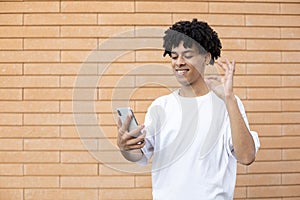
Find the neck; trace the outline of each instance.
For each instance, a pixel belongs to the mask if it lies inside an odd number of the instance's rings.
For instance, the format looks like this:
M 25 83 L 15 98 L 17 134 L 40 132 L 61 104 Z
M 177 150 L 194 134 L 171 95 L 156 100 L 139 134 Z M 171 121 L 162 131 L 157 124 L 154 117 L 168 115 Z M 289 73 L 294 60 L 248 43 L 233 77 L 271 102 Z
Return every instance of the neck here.
M 204 80 L 202 79 L 199 83 L 191 85 L 182 85 L 180 89 L 180 96 L 187 97 L 193 97 L 202 96 L 208 93 L 209 91 L 209 90 Z

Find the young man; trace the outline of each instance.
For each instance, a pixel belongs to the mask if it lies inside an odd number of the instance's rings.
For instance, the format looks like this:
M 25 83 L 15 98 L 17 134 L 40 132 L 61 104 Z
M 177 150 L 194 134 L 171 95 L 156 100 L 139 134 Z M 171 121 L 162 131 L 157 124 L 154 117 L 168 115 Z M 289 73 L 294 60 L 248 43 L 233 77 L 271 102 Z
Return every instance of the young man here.
M 176 23 L 165 32 L 164 41 L 165 55 L 168 54 L 171 58 L 171 63 L 174 74 L 181 87 L 168 95 L 157 98 L 148 109 L 144 125 L 140 125 L 136 130 L 128 132 L 128 126 L 132 116 L 128 116 L 123 124 L 119 121 L 118 125 L 119 131 L 117 141 L 119 147 L 124 157 L 130 161 L 145 164 L 153 157 L 152 166 L 152 184 L 154 200 L 200 200 L 233 199 L 236 176 L 236 162 L 247 165 L 254 161 L 256 153 L 259 147 L 259 142 L 257 134 L 250 130 L 244 108 L 239 98 L 234 95 L 233 86 L 233 77 L 236 63 L 227 61 L 223 62 L 217 61 L 217 65 L 224 70 L 224 76 L 204 76 L 205 67 L 213 63 L 220 55 L 221 44 L 216 32 L 206 23 L 195 19 L 191 21 L 181 21 Z M 131 136 L 143 129 L 143 134 L 137 138 Z

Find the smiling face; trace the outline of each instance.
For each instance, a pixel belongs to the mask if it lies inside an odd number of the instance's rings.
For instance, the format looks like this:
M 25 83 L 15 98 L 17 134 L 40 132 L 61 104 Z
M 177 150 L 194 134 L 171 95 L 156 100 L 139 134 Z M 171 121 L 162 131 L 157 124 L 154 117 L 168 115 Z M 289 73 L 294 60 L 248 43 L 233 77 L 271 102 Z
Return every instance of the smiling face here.
M 208 53 L 199 53 L 199 51 L 194 44 L 191 48 L 185 47 L 184 48 L 183 42 L 180 42 L 178 46 L 179 47 L 173 47 L 171 52 L 171 56 L 172 62 L 171 62 L 173 70 L 174 73 L 178 82 L 183 86 L 193 86 L 198 84 L 199 83 L 203 83 L 203 79 L 204 75 L 205 65 L 209 63 L 210 59 L 210 54 Z

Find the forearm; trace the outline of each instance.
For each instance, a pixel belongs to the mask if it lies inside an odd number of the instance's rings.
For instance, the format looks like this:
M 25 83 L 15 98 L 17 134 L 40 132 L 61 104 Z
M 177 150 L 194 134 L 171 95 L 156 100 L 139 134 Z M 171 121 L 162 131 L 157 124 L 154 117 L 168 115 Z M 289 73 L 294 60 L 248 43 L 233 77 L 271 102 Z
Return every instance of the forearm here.
M 121 152 L 125 159 L 127 159 L 127 160 L 132 162 L 136 162 L 142 159 L 143 155 L 143 151 L 142 153 L 141 149 L 134 149 L 136 150 L 132 150 L 122 151 L 121 149 Z
M 237 159 L 241 164 L 249 165 L 250 164 L 255 160 L 255 147 L 253 139 L 250 132 L 247 127 L 243 118 L 240 112 L 236 98 L 233 95 L 229 97 L 226 97 L 226 106 L 229 114 L 230 122 L 232 137 L 234 151 Z

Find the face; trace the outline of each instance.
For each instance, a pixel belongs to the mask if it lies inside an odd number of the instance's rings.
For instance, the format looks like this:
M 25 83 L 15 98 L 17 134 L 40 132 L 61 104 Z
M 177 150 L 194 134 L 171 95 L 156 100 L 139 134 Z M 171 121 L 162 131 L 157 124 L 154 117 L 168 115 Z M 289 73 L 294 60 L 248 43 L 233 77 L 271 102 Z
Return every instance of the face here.
M 175 74 L 176 78 L 180 84 L 186 86 L 190 86 L 196 84 L 200 82 L 203 82 L 203 77 L 204 73 L 205 65 L 208 64 L 210 58 L 210 54 L 208 53 L 204 54 L 200 54 L 198 49 L 193 44 L 192 48 L 186 48 L 183 46 L 183 42 L 182 42 L 176 47 L 172 48 L 171 55 L 172 62 L 171 60 L 171 62 L 174 74 Z

